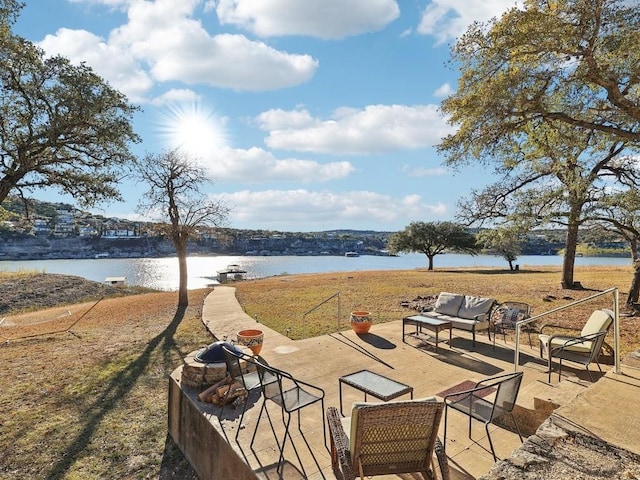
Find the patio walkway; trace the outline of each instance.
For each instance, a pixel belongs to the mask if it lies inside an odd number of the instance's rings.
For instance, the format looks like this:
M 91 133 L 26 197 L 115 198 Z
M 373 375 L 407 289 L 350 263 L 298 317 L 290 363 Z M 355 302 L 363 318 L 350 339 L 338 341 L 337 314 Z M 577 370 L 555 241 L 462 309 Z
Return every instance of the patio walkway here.
M 419 340 L 409 339 L 403 344 L 401 321 L 373 325 L 369 334 L 355 335 L 346 323 L 344 332 L 295 341 L 268 328 L 246 315 L 236 300 L 234 287 L 217 286 L 205 300 L 202 321 L 217 340 L 235 340 L 235 332 L 247 328 L 259 328 L 265 332 L 264 345 L 260 355 L 265 362 L 326 390 L 325 409 L 330 406 L 340 407 L 338 377 L 364 368 L 412 386 L 415 398 L 435 395 L 466 380 L 476 381 L 494 375 L 513 371 L 513 344 L 499 338 L 494 352 L 485 334 L 479 334 L 476 348 L 472 348 L 470 336 L 455 330 L 451 347 L 441 339 L 437 355 L 431 345 L 421 345 Z M 563 417 L 590 430 L 605 440 L 640 454 L 640 416 L 624 407 L 636 404 L 640 389 L 640 375 L 636 368 L 622 374 L 610 374 L 587 390 L 595 392 L 593 396 L 582 395 L 575 404 L 561 407 Z M 293 446 L 287 441 L 283 479 L 335 479 L 322 435 L 322 412 L 319 404 L 304 408 L 302 416 L 302 433 L 297 427 L 297 418 L 292 419 L 291 432 L 294 437 Z M 219 426 L 232 447 L 260 478 L 275 479 L 278 451 L 273 432 L 265 418 L 261 420 L 253 450 L 249 445 L 261 404 L 261 400 L 255 392 L 250 398 L 237 443 L 233 440 L 238 428 L 239 411 L 227 407 Z M 451 411 L 449 421 L 446 449 L 453 480 L 474 479 L 486 474 L 494 464 L 483 426 L 475 421 L 471 441 L 467 435 L 468 418 Z M 534 390 L 547 388 L 546 366 L 537 356 L 537 345 L 532 351 L 523 340 L 521 362 L 524 378 L 518 403 L 532 402 Z M 492 436 L 498 458 L 506 458 L 521 445 L 516 433 L 493 426 Z M 349 413 L 351 402 L 363 400 L 363 393 L 344 385 L 343 396 L 345 414 Z M 268 405 L 279 442 L 284 434 L 280 413 L 272 403 Z M 409 475 L 376 478 L 415 478 Z M 442 421 L 440 431 L 441 439 L 444 426 Z

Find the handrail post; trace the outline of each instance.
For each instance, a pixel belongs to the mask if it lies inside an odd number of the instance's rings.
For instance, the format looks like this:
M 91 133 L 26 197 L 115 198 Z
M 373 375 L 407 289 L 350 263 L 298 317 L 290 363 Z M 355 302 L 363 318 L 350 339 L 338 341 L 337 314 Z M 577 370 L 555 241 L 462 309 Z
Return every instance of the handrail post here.
M 516 322 L 515 327 L 515 340 L 514 363 L 514 372 L 517 372 L 518 370 L 520 354 L 520 339 L 521 327 L 519 323 L 520 322 Z M 496 334 L 494 328 L 494 335 Z
M 303 338 L 306 338 L 306 316 L 335 297 L 337 297 L 338 305 L 338 323 L 340 318 L 340 290 L 309 310 L 303 313 L 302 317 L 303 323 Z M 338 325 L 339 328 L 339 322 Z
M 613 307 L 614 315 L 614 373 L 621 373 L 620 368 L 620 356 L 619 351 L 620 337 L 619 304 L 619 292 L 617 288 L 614 292 L 614 303 Z

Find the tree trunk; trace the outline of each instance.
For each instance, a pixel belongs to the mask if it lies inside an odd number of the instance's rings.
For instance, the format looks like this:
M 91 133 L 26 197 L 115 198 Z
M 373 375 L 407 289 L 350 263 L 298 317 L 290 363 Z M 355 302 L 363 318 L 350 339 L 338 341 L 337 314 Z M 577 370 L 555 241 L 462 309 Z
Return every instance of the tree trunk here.
M 428 259 L 428 270 L 431 271 L 433 270 L 434 259 L 434 255 L 427 255 Z
M 578 236 L 578 223 L 570 221 L 567 230 L 565 249 L 565 253 L 563 262 L 562 279 L 561 285 L 563 289 L 572 289 L 575 287 L 574 282 L 574 268 L 576 251 Z
M 178 306 L 183 307 L 188 306 L 188 288 L 187 290 L 188 283 L 187 260 L 187 252 L 186 241 L 184 245 L 176 245 L 176 249 L 178 258 L 179 266 L 179 287 Z
M 514 269 L 513 262 L 512 260 L 508 260 L 508 264 L 509 264 L 510 271 L 513 271 Z
M 638 300 L 640 293 L 640 260 L 635 260 L 633 265 L 634 271 L 632 281 L 626 301 L 626 305 L 631 306 L 638 302 Z

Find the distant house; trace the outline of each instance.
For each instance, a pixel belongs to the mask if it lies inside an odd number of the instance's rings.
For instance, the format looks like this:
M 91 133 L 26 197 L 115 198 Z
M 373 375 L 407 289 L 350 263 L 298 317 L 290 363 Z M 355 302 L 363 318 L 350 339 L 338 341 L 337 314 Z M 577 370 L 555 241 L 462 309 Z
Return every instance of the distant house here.
M 32 230 L 35 235 L 49 235 L 51 230 L 49 226 L 48 220 L 42 219 L 35 219 L 33 222 L 33 228 Z
M 123 228 L 121 229 L 110 229 L 105 231 L 103 236 L 109 238 L 119 238 L 136 237 L 136 233 L 132 230 L 127 229 Z
M 99 235 L 97 230 L 94 226 L 90 225 L 85 225 L 78 228 L 78 235 L 82 237 L 87 237 Z

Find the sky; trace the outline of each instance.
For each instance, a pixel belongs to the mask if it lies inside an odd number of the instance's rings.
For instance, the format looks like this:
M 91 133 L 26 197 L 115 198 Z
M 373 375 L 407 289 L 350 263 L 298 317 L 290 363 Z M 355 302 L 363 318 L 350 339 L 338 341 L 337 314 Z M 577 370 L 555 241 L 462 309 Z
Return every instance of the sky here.
M 225 225 L 232 228 L 306 232 L 340 229 L 399 231 L 414 221 L 454 221 L 459 199 L 493 181 L 491 174 L 474 165 L 463 171 L 450 171 L 434 147 L 453 129 L 439 111 L 440 101 L 455 91 L 459 73 L 449 63 L 451 46 L 473 21 L 487 21 L 517 4 L 510 0 L 28 0 L 13 31 L 43 48 L 47 55 L 61 54 L 75 63 L 84 62 L 142 110 L 134 117 L 133 128 L 143 141 L 131 147 L 134 155 L 159 154 L 171 148 L 182 148 L 204 164 L 215 180 L 205 191 L 214 200 L 222 200 L 232 209 Z M 120 186 L 124 201 L 102 204 L 90 211 L 110 217 L 152 220 L 135 211 L 144 186 L 127 180 Z M 34 199 L 75 203 L 72 198 L 48 191 L 35 191 Z

